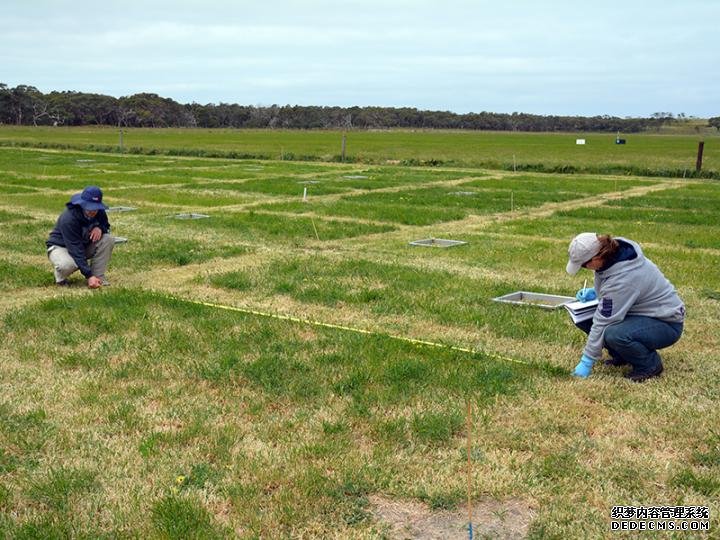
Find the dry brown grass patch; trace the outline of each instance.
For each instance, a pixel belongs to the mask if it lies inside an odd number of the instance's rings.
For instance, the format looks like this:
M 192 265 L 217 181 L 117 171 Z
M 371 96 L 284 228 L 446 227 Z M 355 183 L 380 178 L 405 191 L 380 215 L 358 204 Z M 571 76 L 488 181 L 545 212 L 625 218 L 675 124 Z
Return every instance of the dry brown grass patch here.
M 423 503 L 411 501 L 398 501 L 374 495 L 369 498 L 373 515 L 380 525 L 387 529 L 388 537 L 392 539 L 403 539 L 430 540 L 439 539 L 448 540 L 455 539 L 459 540 L 468 538 L 468 515 L 467 508 L 452 511 L 444 510 L 433 510 Z M 472 512 L 473 534 L 479 538 L 483 537 L 513 540 L 525 537 L 534 518 L 533 508 L 527 502 L 517 499 L 510 499 L 502 501 L 482 501 L 473 503 Z

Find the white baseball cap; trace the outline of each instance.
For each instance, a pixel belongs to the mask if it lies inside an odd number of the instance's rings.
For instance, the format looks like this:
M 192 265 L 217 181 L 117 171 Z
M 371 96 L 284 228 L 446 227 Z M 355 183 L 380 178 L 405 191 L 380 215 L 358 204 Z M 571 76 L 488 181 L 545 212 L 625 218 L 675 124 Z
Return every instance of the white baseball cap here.
M 585 232 L 578 235 L 571 241 L 568 251 L 569 259 L 566 268 L 567 273 L 571 275 L 575 275 L 583 265 L 599 253 L 601 246 L 596 233 Z

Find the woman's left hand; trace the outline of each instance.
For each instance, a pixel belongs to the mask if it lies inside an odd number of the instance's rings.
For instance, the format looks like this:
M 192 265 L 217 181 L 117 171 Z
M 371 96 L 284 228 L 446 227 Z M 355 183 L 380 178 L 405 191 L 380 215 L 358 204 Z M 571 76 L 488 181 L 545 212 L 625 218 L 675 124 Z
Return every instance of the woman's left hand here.
M 587 378 L 590 374 L 592 370 L 593 365 L 595 361 L 591 358 L 584 354 L 583 354 L 578 364 L 572 374 L 574 376 L 582 378 Z

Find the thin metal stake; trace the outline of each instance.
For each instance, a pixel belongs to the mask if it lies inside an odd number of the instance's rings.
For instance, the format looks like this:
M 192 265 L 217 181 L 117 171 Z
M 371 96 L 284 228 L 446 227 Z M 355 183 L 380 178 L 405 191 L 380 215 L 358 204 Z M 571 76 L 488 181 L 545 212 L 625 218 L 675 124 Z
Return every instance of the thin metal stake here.
M 472 429 L 472 408 L 470 400 L 467 398 L 467 498 L 468 520 L 468 536 L 469 540 L 473 540 L 472 515 L 471 492 L 472 482 L 472 466 L 471 451 Z
M 311 221 L 316 237 L 319 242 L 320 240 L 316 227 L 314 223 L 314 220 L 311 215 L 310 217 Z

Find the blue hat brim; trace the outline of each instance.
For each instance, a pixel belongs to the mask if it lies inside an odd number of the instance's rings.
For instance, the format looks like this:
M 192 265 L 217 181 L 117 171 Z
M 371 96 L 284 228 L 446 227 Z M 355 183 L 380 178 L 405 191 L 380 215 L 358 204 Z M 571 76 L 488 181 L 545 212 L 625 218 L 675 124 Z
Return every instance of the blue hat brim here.
M 91 211 L 107 210 L 107 206 L 100 202 L 88 201 L 82 198 L 82 193 L 77 193 L 71 197 L 70 202 L 72 204 L 81 206 L 84 210 Z

